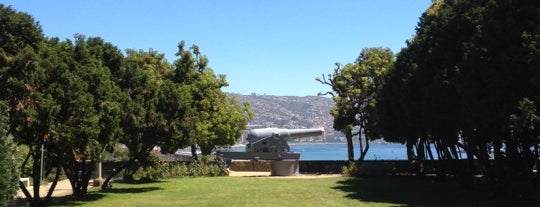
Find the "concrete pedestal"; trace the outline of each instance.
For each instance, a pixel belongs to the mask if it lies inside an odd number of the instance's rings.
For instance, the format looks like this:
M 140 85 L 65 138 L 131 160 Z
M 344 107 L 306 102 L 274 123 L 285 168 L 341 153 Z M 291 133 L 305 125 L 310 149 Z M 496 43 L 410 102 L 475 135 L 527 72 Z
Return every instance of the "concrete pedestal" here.
M 274 176 L 290 176 L 299 175 L 299 160 L 283 160 L 279 161 L 272 161 L 271 164 L 271 175 Z
M 103 184 L 104 180 L 102 178 L 102 164 L 103 163 L 100 162 L 96 163 L 95 172 L 96 176 L 93 181 L 93 186 L 101 186 Z

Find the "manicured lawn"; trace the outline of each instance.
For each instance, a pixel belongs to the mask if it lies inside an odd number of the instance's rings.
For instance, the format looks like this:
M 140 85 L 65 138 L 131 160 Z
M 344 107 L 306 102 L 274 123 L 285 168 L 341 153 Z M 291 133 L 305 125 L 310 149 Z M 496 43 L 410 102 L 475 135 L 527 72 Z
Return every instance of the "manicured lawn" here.
M 334 178 L 301 179 L 281 178 L 234 177 L 216 177 L 212 178 L 191 178 L 166 180 L 158 183 L 134 184 L 113 183 L 113 189 L 106 192 L 92 190 L 84 199 L 74 199 L 72 196 L 54 199 L 57 206 L 97 206 L 101 207 L 112 206 L 116 207 L 127 206 L 270 206 L 409 206 L 504 206 L 511 203 L 492 199 L 490 195 L 476 191 L 460 189 L 457 185 L 409 178 L 362 179 Z

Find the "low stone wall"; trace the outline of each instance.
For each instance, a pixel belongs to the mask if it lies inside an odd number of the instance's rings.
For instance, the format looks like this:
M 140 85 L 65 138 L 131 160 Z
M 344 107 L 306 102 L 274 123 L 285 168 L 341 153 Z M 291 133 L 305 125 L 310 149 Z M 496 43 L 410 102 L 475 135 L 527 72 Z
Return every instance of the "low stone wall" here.
M 250 171 L 263 172 L 267 172 L 271 171 L 270 161 L 262 160 L 255 161 L 251 160 L 233 160 L 229 163 L 227 163 L 231 171 Z
M 342 171 L 342 166 L 346 166 L 348 162 L 348 161 L 341 160 L 327 161 L 318 161 L 304 160 L 300 160 L 300 169 L 299 169 L 301 174 L 340 174 Z
M 347 165 L 348 161 L 341 160 L 327 161 L 322 161 L 300 160 L 300 167 L 299 172 L 302 174 L 340 174 L 342 171 L 342 167 Z M 367 175 L 386 175 L 398 172 L 407 172 L 409 165 L 407 161 L 397 161 L 364 161 L 361 171 Z M 270 171 L 270 161 L 264 161 L 260 160 L 256 161 L 240 160 L 232 160 L 228 168 L 233 171 Z

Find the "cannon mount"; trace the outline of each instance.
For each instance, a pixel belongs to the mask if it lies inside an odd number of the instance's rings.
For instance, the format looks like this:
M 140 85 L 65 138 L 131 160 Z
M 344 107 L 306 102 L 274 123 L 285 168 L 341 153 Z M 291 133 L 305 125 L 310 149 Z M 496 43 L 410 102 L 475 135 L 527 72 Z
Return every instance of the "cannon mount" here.
M 324 128 L 299 129 L 260 128 L 262 129 L 251 129 L 247 131 L 247 137 L 246 152 L 221 152 L 220 154 L 225 160 L 271 160 L 271 175 L 297 175 L 299 172 L 299 165 L 300 153 L 290 152 L 290 148 L 287 142 L 288 139 L 297 139 L 324 135 Z

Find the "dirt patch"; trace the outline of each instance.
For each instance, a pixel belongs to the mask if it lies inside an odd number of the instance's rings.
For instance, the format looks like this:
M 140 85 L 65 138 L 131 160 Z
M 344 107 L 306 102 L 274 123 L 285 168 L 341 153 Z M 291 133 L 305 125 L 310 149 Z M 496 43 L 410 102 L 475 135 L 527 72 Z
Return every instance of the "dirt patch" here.
M 58 182 L 52 195 L 52 197 L 61 197 L 73 194 L 70 182 L 68 179 L 63 180 L 59 181 Z M 49 188 L 50 190 L 51 183 L 47 183 L 49 184 L 44 184 L 40 186 L 40 197 L 43 197 L 47 195 Z M 25 198 L 25 196 L 21 189 L 17 192 L 17 198 Z M 33 195 L 33 188 L 34 187 L 30 186 L 26 189 L 31 193 L 29 194 Z M 92 183 L 88 184 L 88 188 L 92 188 Z

